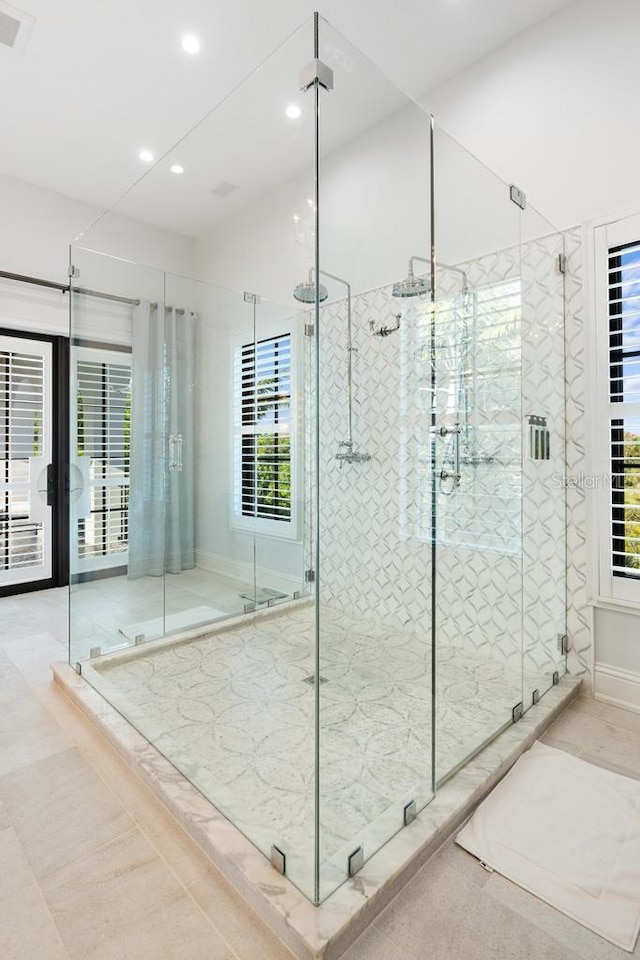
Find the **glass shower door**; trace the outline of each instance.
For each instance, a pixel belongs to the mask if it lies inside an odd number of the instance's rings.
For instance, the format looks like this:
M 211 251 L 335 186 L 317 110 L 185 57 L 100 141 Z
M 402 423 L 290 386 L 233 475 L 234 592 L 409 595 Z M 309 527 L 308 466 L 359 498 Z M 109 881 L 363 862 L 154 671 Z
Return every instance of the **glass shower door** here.
M 425 352 L 432 342 L 435 373 L 433 412 L 435 453 L 434 498 L 437 519 L 435 595 L 437 648 L 436 775 L 440 782 L 510 722 L 522 701 L 522 574 L 521 287 L 519 245 L 520 210 L 510 199 L 508 187 L 437 127 L 434 139 L 435 168 L 436 252 L 434 311 L 421 317 Z
M 164 636 L 164 588 L 165 446 L 164 335 L 160 323 L 164 307 L 163 272 L 74 246 L 70 257 L 74 269 L 70 295 L 70 606 L 69 655 L 73 665 L 102 657 L 112 652 Z

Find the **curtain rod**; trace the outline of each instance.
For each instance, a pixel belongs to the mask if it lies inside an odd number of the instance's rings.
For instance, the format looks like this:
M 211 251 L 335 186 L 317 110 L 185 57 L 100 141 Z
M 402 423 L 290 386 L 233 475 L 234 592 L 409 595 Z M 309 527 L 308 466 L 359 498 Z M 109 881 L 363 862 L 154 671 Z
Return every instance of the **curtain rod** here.
M 52 281 L 4 271 L 0 271 L 0 278 L 14 281 L 27 283 L 57 290 L 66 293 L 73 292 L 102 299 L 123 303 L 130 305 L 139 306 L 141 302 L 139 299 L 132 299 L 85 288 L 71 288 L 69 284 L 63 284 Z M 185 314 L 183 309 L 177 309 L 177 314 Z M 157 309 L 158 304 L 153 302 L 150 306 Z M 170 306 L 166 305 L 165 309 L 174 309 Z

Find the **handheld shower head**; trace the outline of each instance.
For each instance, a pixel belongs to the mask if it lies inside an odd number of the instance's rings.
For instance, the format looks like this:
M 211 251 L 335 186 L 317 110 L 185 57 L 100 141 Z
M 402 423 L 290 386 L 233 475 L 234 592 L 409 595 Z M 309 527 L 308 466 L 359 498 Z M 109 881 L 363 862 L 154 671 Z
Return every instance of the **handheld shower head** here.
M 316 285 L 312 277 L 312 271 L 310 271 L 308 280 L 300 283 L 294 288 L 293 295 L 296 300 L 303 303 L 314 303 L 316 299 Z M 318 284 L 318 298 L 321 303 L 328 298 L 328 290 L 323 284 Z

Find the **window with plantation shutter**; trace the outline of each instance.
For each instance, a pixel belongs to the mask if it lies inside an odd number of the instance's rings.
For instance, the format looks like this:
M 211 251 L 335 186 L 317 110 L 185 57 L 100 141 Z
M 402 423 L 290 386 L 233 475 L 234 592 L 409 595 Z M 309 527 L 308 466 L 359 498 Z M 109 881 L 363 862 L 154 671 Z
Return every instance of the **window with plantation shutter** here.
M 83 502 L 77 514 L 77 557 L 83 567 L 118 565 L 126 563 L 126 553 L 128 549 L 128 522 L 131 420 L 131 362 L 127 354 L 86 349 L 77 351 L 75 386 L 75 461 L 82 474 Z
M 234 492 L 234 511 L 236 522 L 274 535 L 290 536 L 293 517 L 292 490 L 292 337 L 289 332 L 239 345 L 234 352 L 234 433 L 235 437 Z
M 613 577 L 640 580 L 640 240 L 608 248 L 609 363 L 610 443 L 611 478 L 610 487 L 611 534 L 611 569 Z
M 45 420 L 49 415 L 47 396 L 49 372 L 46 353 L 38 351 L 37 345 L 29 352 L 28 342 L 19 341 L 26 349 L 12 349 L 11 338 L 3 337 L 0 341 L 0 585 L 14 584 L 34 579 L 45 579 L 45 573 L 40 572 L 45 564 L 46 536 L 50 536 L 41 508 L 43 498 L 37 494 L 38 476 L 45 468 L 49 445 L 45 437 Z

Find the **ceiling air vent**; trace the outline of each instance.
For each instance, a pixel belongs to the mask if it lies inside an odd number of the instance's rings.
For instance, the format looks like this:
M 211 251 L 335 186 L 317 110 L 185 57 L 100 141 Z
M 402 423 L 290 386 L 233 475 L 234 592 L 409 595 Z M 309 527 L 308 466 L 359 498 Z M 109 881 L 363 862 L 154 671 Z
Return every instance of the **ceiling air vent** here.
M 229 182 L 223 181 L 211 191 L 212 195 L 219 199 L 225 199 L 238 188 L 237 186 Z

